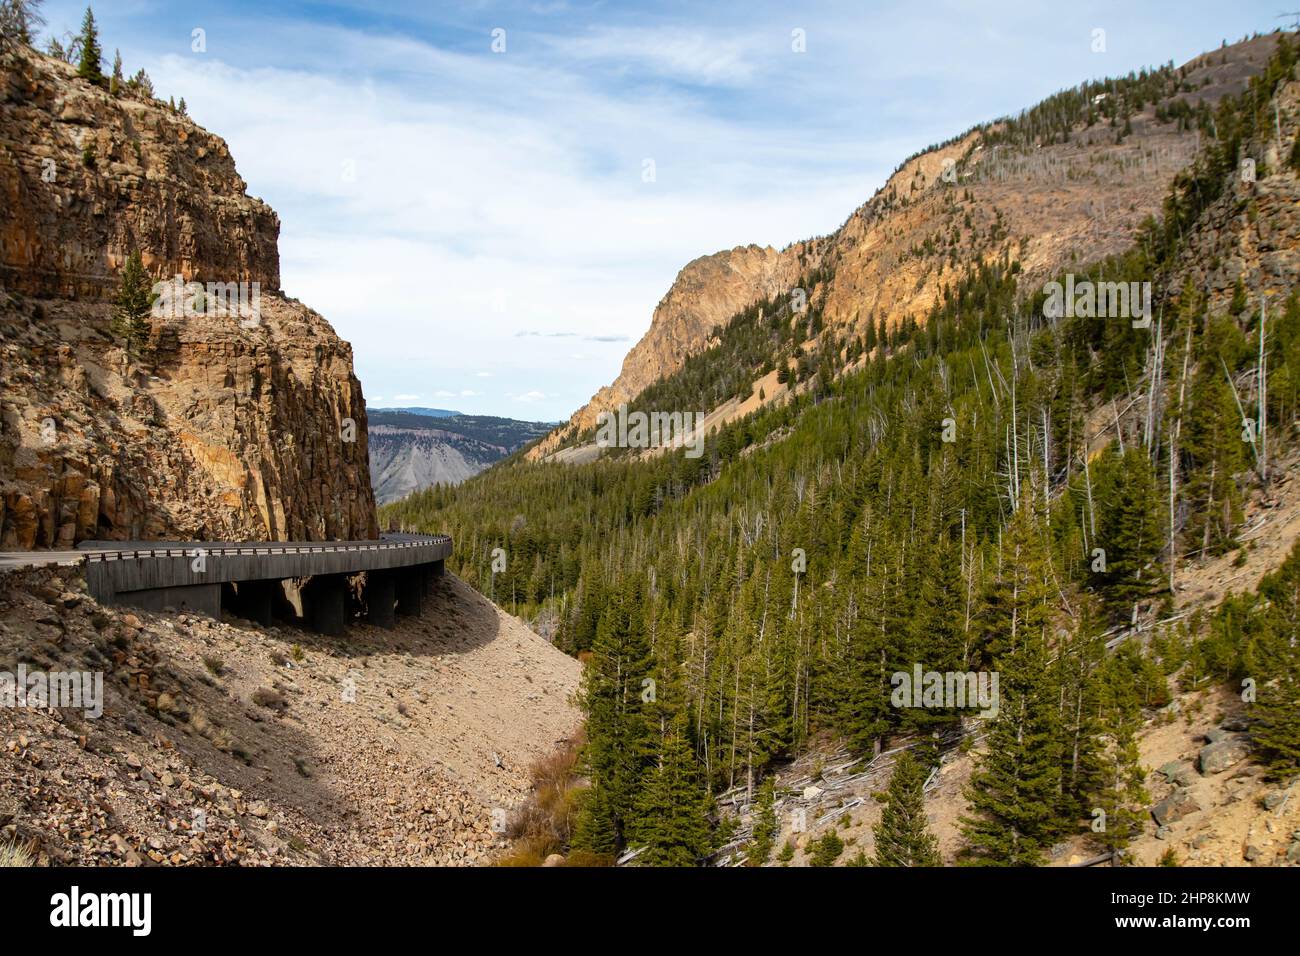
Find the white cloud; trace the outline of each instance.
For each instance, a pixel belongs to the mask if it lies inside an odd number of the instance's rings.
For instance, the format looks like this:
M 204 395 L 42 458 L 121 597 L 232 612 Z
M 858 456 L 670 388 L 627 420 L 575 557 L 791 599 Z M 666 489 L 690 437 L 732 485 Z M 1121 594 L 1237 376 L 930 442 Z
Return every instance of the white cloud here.
M 170 55 L 146 64 L 160 91 L 184 91 L 192 116 L 227 139 L 251 193 L 266 199 L 281 216 L 282 281 L 286 291 L 320 311 L 351 344 L 364 387 L 412 391 L 431 376 L 445 389 L 458 392 L 468 377 L 506 376 L 536 380 L 551 399 L 544 414 L 560 419 L 616 375 L 627 346 L 644 332 L 655 306 L 683 264 L 697 256 L 751 241 L 778 244 L 834 228 L 868 188 L 859 176 L 799 174 L 802 157 L 816 156 L 826 144 L 779 141 L 702 115 L 692 104 L 658 94 L 593 90 L 562 70 L 440 51 L 416 41 L 310 29 L 300 39 L 364 72 L 369 64 L 402 62 L 407 82 L 391 85 L 378 73 L 361 81 L 329 72 L 264 67 L 238 68 L 216 58 Z M 571 368 L 558 331 L 609 344 L 579 370 Z M 647 153 L 657 156 L 658 183 L 642 184 L 639 161 Z M 519 328 L 540 333 L 525 346 L 512 336 Z M 495 363 L 485 374 L 464 369 L 466 361 Z M 689 43 L 672 56 L 688 57 Z
M 472 5 L 453 13 L 437 5 L 395 3 L 381 22 L 344 2 L 357 28 L 320 25 L 280 12 L 204 12 L 210 52 L 200 57 L 157 24 L 151 5 L 106 11 L 105 35 L 129 20 L 157 44 L 153 52 L 122 46 L 129 70 L 145 65 L 162 95 L 184 95 L 194 119 L 227 139 L 251 194 L 265 198 L 280 214 L 284 290 L 319 310 L 352 345 L 363 386 L 389 394 L 439 388 L 457 396 L 483 377 L 531 387 L 541 415 L 561 419 L 617 374 L 628 345 L 645 331 L 654 308 L 684 264 L 698 256 L 750 242 L 777 246 L 837 228 L 906 154 L 1098 72 L 1113 74 L 1217 45 L 1230 17 L 1249 21 L 1250 11 L 1199 0 L 1177 22 L 1118 3 L 1066 13 L 1048 5 L 1011 13 L 1007 5 L 824 4 L 793 14 L 781 5 L 701 5 L 655 12 L 556 5 L 536 32 L 518 7 Z M 1088 31 L 1103 11 L 1114 51 L 1103 61 L 1087 52 Z M 493 389 L 472 410 L 505 413 L 521 398 Z M 499 17 L 510 26 L 509 54 L 488 53 L 489 31 Z M 793 26 L 807 28 L 808 53 L 789 51 Z M 588 359 L 575 366 L 573 342 L 556 332 L 579 336 Z M 641 182 L 641 162 L 655 159 L 656 182 Z M 1187 40 L 1192 29 L 1209 32 L 1208 40 Z
M 738 36 L 731 30 L 720 28 L 712 29 L 602 27 L 573 36 L 559 35 L 546 37 L 545 42 L 566 59 L 597 63 L 623 70 L 634 70 L 694 83 L 739 85 L 754 79 L 757 68 L 753 58 L 762 41 L 752 36 Z

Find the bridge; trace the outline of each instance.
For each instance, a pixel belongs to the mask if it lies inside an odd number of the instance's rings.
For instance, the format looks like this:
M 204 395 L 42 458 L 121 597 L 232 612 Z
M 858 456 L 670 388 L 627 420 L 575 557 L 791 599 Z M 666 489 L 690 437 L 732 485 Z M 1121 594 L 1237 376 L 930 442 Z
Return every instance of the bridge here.
M 354 613 L 361 613 L 370 624 L 392 629 L 398 616 L 419 616 L 423 599 L 440 575 L 453 546 L 450 536 L 387 534 L 376 540 L 325 542 L 82 542 L 76 551 L 44 552 L 13 552 L 0 554 L 0 568 L 37 564 L 84 564 L 87 588 L 100 603 L 132 606 L 145 609 L 199 612 L 219 619 L 222 609 L 269 626 L 276 616 L 292 616 L 321 634 L 341 636 Z

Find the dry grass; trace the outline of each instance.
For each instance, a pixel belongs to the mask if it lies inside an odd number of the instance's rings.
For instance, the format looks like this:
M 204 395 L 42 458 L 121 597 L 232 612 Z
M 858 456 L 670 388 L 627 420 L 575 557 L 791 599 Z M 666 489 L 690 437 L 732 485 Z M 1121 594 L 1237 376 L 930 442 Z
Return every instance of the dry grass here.
M 34 865 L 34 858 L 29 847 L 14 843 L 0 844 L 0 868 L 21 867 L 28 867 Z
M 514 842 L 513 849 L 497 861 L 498 866 L 540 866 L 549 855 L 563 853 L 571 838 L 580 794 L 585 789 L 577 772 L 578 757 L 585 740 L 579 734 L 563 746 L 535 761 L 530 768 L 533 785 L 532 793 L 510 822 L 508 834 Z

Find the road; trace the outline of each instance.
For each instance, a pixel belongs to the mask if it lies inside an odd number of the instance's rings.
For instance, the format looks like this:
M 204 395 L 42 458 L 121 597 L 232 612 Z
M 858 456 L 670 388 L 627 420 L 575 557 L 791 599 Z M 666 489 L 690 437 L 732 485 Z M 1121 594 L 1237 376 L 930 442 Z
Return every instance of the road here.
M 0 552 L 0 571 L 29 566 L 84 564 L 87 588 L 100 604 L 127 604 L 153 610 L 193 610 L 219 618 L 224 607 L 268 624 L 280 600 L 277 582 L 306 582 L 299 597 L 305 619 L 323 633 L 340 634 L 345 624 L 350 578 L 366 571 L 364 595 L 370 618 L 382 626 L 391 626 L 394 614 L 420 614 L 421 595 L 442 572 L 443 562 L 452 550 L 452 538 L 444 535 L 385 534 L 378 540 L 319 542 L 217 542 L 213 541 L 83 542 L 77 550 Z

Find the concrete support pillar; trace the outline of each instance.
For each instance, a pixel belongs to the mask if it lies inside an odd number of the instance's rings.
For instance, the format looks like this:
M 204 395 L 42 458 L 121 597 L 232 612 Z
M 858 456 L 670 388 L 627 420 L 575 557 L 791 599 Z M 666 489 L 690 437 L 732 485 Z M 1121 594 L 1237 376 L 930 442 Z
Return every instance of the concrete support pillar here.
M 419 616 L 422 612 L 423 576 L 419 566 L 410 566 L 395 569 L 397 602 L 396 611 L 399 616 Z
M 391 630 L 395 625 L 395 605 L 397 598 L 397 574 L 390 570 L 373 570 L 366 573 L 365 599 L 367 619 L 370 624 Z
M 313 576 L 308 582 L 302 593 L 304 617 L 312 630 L 328 636 L 343 636 L 346 626 L 347 574 L 329 574 Z
M 281 584 L 276 580 L 239 581 L 236 586 L 237 598 L 236 606 L 238 614 L 265 627 L 272 626 L 275 600 Z

